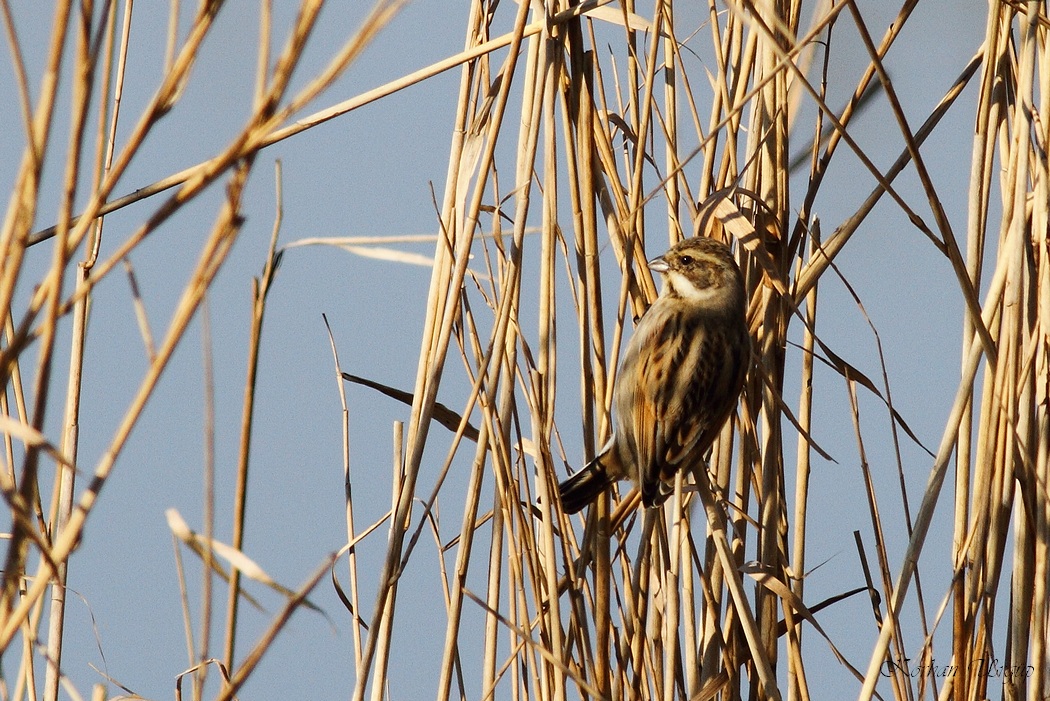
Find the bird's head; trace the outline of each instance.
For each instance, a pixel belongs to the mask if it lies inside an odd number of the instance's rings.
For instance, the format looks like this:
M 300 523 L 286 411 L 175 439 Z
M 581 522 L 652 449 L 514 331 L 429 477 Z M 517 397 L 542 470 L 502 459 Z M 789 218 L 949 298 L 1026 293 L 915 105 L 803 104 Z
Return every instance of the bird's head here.
M 694 237 L 681 242 L 661 256 L 649 261 L 648 267 L 661 275 L 664 281 L 662 296 L 671 296 L 708 309 L 739 310 L 744 304 L 744 288 L 741 272 L 729 248 L 719 241 L 705 237 Z

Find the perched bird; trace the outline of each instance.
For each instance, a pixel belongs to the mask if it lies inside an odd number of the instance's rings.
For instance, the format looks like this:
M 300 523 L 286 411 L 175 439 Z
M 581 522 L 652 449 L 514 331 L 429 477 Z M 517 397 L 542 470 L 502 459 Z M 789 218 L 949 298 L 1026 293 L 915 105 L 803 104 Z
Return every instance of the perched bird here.
M 707 237 L 697 237 L 680 242 L 663 255 L 650 261 L 648 267 L 663 277 L 662 293 L 639 320 L 622 360 L 613 391 L 612 435 L 593 462 L 558 485 L 563 511 L 576 514 L 617 480 L 629 478 L 639 485 L 643 504 L 648 508 L 663 503 L 669 491 L 661 485 L 674 478 L 676 472 L 697 465 L 735 408 L 748 368 L 750 340 L 746 318 L 746 296 L 741 273 L 727 245 Z

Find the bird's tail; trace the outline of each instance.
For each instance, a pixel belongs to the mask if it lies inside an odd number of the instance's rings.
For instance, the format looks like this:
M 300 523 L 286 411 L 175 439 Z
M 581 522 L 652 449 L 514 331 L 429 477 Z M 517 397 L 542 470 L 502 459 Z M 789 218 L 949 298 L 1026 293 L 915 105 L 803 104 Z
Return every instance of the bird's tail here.
M 599 460 L 595 459 L 583 469 L 559 484 L 558 490 L 563 511 L 568 514 L 573 514 L 578 512 L 595 499 L 614 481 Z

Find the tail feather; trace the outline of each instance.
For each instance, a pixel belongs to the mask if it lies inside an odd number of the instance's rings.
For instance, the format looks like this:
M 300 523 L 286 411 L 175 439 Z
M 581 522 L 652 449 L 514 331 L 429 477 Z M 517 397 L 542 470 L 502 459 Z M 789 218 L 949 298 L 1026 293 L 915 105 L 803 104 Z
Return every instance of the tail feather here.
M 563 511 L 568 514 L 577 513 L 599 496 L 614 480 L 608 473 L 602 464 L 596 459 L 578 472 L 559 484 L 558 490 Z

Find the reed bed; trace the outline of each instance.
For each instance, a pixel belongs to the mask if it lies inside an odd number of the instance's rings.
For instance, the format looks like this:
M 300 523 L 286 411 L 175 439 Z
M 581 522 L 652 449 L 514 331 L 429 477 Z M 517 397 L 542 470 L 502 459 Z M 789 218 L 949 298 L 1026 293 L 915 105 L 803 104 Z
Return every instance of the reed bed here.
M 416 375 L 395 388 L 344 371 L 333 341 L 336 372 L 409 405 L 407 421 L 395 427 L 389 513 L 377 524 L 355 520 L 349 431 L 344 436 L 347 568 L 327 562 L 299 589 L 274 583 L 242 548 L 256 375 L 246 381 L 238 487 L 232 496 L 209 493 L 200 533 L 169 512 L 171 531 L 227 587 L 225 614 L 219 617 L 210 574 L 196 587 L 199 621 L 187 624 L 193 697 L 204 697 L 206 670 L 220 669 L 222 699 L 235 696 L 287 621 L 331 567 L 353 641 L 353 699 L 396 697 L 390 683 L 414 671 L 396 663 L 412 617 L 398 593 L 415 587 L 441 591 L 445 610 L 428 613 L 427 631 L 440 651 L 439 677 L 429 687 L 436 698 L 823 699 L 830 654 L 859 698 L 1039 699 L 1047 696 L 1048 524 L 1050 240 L 1047 144 L 1050 140 L 1050 24 L 1046 2 L 989 2 L 984 43 L 921 120 L 905 113 L 885 63 L 920 2 L 905 2 L 885 32 L 875 33 L 857 2 L 577 3 L 470 3 L 462 53 L 357 97 L 301 116 L 393 17 L 402 3 L 382 1 L 317 76 L 296 94 L 288 86 L 323 2 L 306 0 L 279 50 L 260 40 L 256 104 L 242 131 L 210 160 L 121 199 L 113 188 L 154 126 L 175 103 L 221 2 L 201 3 L 188 34 L 172 34 L 165 78 L 123 147 L 114 147 L 115 101 L 90 114 L 92 89 L 109 96 L 122 76 L 118 7 L 60 7 L 47 70 L 34 103 L 22 78 L 27 145 L 0 239 L 0 308 L 6 311 L 0 369 L 6 462 L 0 487 L 11 518 L 0 610 L 0 650 L 7 653 L 5 694 L 15 698 L 59 695 L 65 566 L 127 439 L 240 231 L 243 186 L 262 148 L 452 68 L 460 78 L 447 175 L 434 197 L 439 222 Z M 693 234 L 732 241 L 747 281 L 754 358 L 741 401 L 704 464 L 682 478 L 663 509 L 644 511 L 626 483 L 580 517 L 567 518 L 556 501 L 556 482 L 591 458 L 608 435 L 610 398 L 622 342 L 658 292 L 645 259 Z M 918 474 L 904 465 L 901 445 L 926 449 L 898 404 L 874 323 L 877 364 L 863 367 L 821 338 L 822 285 L 854 291 L 837 265 L 880 203 L 909 222 L 907 233 L 944 257 L 960 313 L 959 381 L 938 443 L 932 441 Z M 108 449 L 89 466 L 76 452 L 84 315 L 94 288 L 160 225 L 216 181 L 227 193 L 171 323 L 152 344 L 149 371 Z M 843 575 L 837 595 L 816 602 L 807 592 L 805 574 L 818 564 L 806 548 L 824 505 L 809 500 L 816 461 L 827 461 L 813 379 L 819 371 L 837 376 L 856 438 L 850 465 L 865 481 L 870 530 L 856 536 L 864 577 Z M 976 115 L 975 130 L 950 139 L 972 153 L 966 212 L 947 210 L 923 144 L 964 97 Z M 287 597 L 268 631 L 247 653 L 235 653 L 246 576 Z M 839 221 L 820 221 L 816 205 L 836 187 L 828 174 L 846 159 L 875 184 L 869 195 Z M 842 655 L 821 621 L 859 600 L 868 601 L 864 658 Z M 63 152 L 66 191 L 53 228 L 38 229 L 42 155 Z M 839 35 L 863 46 L 867 64 L 843 105 L 828 103 Z M 107 258 L 96 255 L 106 213 L 144 198 L 150 203 L 139 228 Z M 891 166 L 864 149 L 853 124 L 867 110 L 893 123 L 903 147 Z M 51 131 L 56 67 L 72 56 L 76 64 L 70 147 Z M 249 368 L 255 368 L 267 296 L 281 255 L 278 214 L 267 263 L 255 286 Z M 14 306 L 30 246 L 49 246 L 52 262 L 23 309 Z M 893 446 L 901 491 L 885 494 L 866 456 L 875 440 Z M 63 383 L 53 363 L 60 329 L 72 329 L 71 368 Z M 214 538 L 214 503 L 232 503 L 233 541 Z M 47 399 L 65 404 L 62 432 L 45 433 Z M 432 535 L 440 552 L 438 570 L 412 566 Z M 467 400 L 451 407 L 438 401 L 441 387 L 459 384 Z M 878 436 L 860 413 L 873 405 L 887 418 Z M 935 517 L 951 522 L 951 539 L 930 537 Z M 208 649 L 212 630 L 223 630 L 224 650 Z M 880 499 L 904 501 L 903 516 L 880 506 Z M 266 2 L 260 8 L 262 37 L 271 36 Z M 377 569 L 356 566 L 365 552 L 382 562 Z M 454 435 L 440 456 L 437 431 Z M 462 510 L 448 534 L 450 504 Z M 344 424 L 354 409 L 343 394 Z M 922 501 L 907 505 L 918 484 Z

